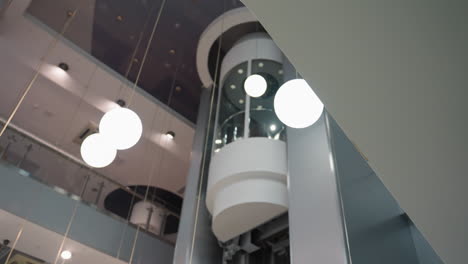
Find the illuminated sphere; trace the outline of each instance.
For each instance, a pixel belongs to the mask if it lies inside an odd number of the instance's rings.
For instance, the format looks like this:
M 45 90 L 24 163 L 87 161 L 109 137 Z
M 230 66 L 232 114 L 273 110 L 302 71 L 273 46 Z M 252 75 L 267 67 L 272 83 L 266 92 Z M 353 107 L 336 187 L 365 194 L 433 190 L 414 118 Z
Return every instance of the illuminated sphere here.
M 305 128 L 315 123 L 320 117 L 323 111 L 324 107 L 322 102 L 307 83 L 304 79 L 293 79 L 283 84 L 276 93 L 274 100 L 274 109 L 277 116 L 280 120 L 282 122 L 286 125 L 293 128 Z
M 254 75 L 250 75 L 245 81 L 244 84 L 244 88 L 247 94 L 252 97 L 259 97 L 263 95 L 267 89 L 267 83 L 265 79 L 265 78 L 260 75 L 256 74 L 252 74 Z
M 103 135 L 108 138 L 110 142 L 116 149 L 121 150 L 127 149 L 133 146 L 138 142 L 141 137 L 142 133 L 142 123 L 140 119 L 137 114 L 133 111 L 127 108 L 120 107 L 112 110 L 106 113 L 102 118 L 99 125 L 99 132 Z
M 86 163 L 92 167 L 99 168 L 105 167 L 109 165 L 116 157 L 117 151 L 110 143 L 104 135 L 97 133 L 89 136 L 84 140 L 81 146 L 81 154 L 82 158 Z

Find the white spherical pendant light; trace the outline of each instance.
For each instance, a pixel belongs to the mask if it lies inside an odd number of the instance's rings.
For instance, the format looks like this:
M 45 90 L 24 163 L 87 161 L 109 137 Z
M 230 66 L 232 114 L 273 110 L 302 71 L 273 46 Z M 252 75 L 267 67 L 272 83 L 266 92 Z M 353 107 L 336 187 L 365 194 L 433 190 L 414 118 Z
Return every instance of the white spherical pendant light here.
M 263 95 L 267 89 L 267 83 L 264 77 L 258 74 L 252 74 L 254 75 L 250 75 L 245 81 L 244 84 L 244 88 L 247 94 L 252 97 L 259 97 Z
M 142 123 L 140 119 L 137 114 L 133 111 L 127 108 L 120 107 L 112 110 L 106 113 L 102 118 L 99 125 L 99 132 L 106 137 L 107 137 L 110 142 L 116 149 L 121 150 L 127 149 L 135 145 L 139 140 L 142 134 Z
M 280 120 L 282 122 L 286 125 L 293 128 L 305 128 L 315 123 L 320 117 L 324 108 L 323 104 L 305 80 L 301 79 L 293 79 L 283 84 L 276 93 L 274 100 L 274 109 L 277 116 Z
M 116 157 L 117 151 L 110 143 L 106 137 L 101 134 L 97 133 L 89 136 L 84 140 L 81 146 L 81 155 L 84 161 L 89 165 L 96 168 L 100 168 L 108 166 Z

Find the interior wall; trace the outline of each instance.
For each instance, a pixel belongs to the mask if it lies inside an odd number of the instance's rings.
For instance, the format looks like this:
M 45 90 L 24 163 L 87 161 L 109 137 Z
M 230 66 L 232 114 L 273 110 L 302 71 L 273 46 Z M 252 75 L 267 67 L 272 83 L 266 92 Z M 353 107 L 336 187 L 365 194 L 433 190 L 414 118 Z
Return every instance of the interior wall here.
M 395 263 L 406 264 L 443 264 L 434 252 L 430 255 L 431 247 L 406 215 L 378 177 L 335 122 L 331 122 L 330 130 L 335 154 L 343 207 L 351 257 L 354 263 L 365 264 L 391 264 Z M 413 240 L 413 234 L 419 234 L 418 241 Z
M 303 0 L 242 0 L 258 18 L 281 49 L 315 90 L 329 111 L 348 136 L 369 160 L 369 164 L 444 261 L 451 264 L 466 263 L 468 239 L 468 212 L 466 201 L 468 141 L 465 137 L 468 133 L 466 77 L 468 73 L 468 30 L 468 2 L 457 0 L 438 1 L 434 0 L 360 0 L 356 1 L 328 0 L 307 1 Z

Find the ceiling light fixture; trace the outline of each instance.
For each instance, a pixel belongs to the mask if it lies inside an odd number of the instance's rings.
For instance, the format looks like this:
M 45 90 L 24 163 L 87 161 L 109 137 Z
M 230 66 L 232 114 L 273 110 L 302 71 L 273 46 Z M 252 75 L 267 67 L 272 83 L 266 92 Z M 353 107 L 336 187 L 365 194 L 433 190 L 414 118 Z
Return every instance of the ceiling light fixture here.
M 321 101 L 304 79 L 293 79 L 283 84 L 278 90 L 274 99 L 274 109 L 277 116 L 280 120 L 282 122 L 286 125 L 293 128 L 305 128 L 315 123 L 320 117 L 323 111 L 324 107 L 323 103 Z
M 274 130 L 275 132 L 277 128 L 275 124 L 271 124 L 273 125 L 270 125 L 270 131 L 274 132 Z
M 58 64 L 58 67 L 64 71 L 66 72 L 70 69 L 69 68 L 68 64 L 67 64 L 63 62 L 62 62 Z
M 72 254 L 69 250 L 65 250 L 61 252 L 61 258 L 65 260 L 71 259 L 72 255 Z
M 222 140 L 220 139 L 216 139 L 215 142 L 215 144 L 222 144 Z
M 82 142 L 80 151 L 82 158 L 86 163 L 92 167 L 98 168 L 102 168 L 107 166 L 116 158 L 117 151 L 108 140 L 104 135 L 97 133 L 89 136 Z
M 114 148 L 118 150 L 122 150 L 127 149 L 133 146 L 138 142 L 141 137 L 143 128 L 141 120 L 137 114 L 133 111 L 127 108 L 122 107 L 118 107 L 104 114 L 99 124 L 99 130 L 101 134 L 105 136 L 114 147 Z
M 258 74 L 252 74 L 254 75 L 250 75 L 245 81 L 244 84 L 244 88 L 247 94 L 252 97 L 259 97 L 263 95 L 267 89 L 267 83 L 264 77 Z
M 126 104 L 126 102 L 122 99 L 118 99 L 116 102 L 119 106 L 124 107 Z
M 167 138 L 171 139 L 171 140 L 175 138 L 175 132 L 171 131 L 169 131 L 165 134 Z

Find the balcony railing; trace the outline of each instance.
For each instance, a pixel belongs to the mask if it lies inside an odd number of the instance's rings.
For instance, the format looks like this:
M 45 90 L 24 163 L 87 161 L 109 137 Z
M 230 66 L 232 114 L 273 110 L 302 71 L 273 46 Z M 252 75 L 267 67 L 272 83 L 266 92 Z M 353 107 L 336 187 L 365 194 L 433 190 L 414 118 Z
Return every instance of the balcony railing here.
M 145 196 L 99 172 L 87 165 L 82 160 L 27 131 L 11 123 L 0 140 L 0 160 L 15 166 L 20 169 L 24 173 L 42 183 L 53 188 L 57 192 L 68 195 L 77 200 L 88 205 L 109 216 L 117 219 L 135 227 L 129 220 L 129 215 L 127 219 L 121 217 L 107 210 L 104 205 L 105 194 L 118 189 L 124 190 L 133 198 L 131 202 L 145 200 Z M 180 218 L 173 211 L 167 208 L 171 206 L 164 201 L 156 197 L 152 202 L 165 211 L 165 215 Z M 172 244 L 175 242 L 167 239 L 161 234 L 152 233 L 148 228 L 143 226 L 139 229 Z M 0 118 L 0 128 L 5 124 L 5 120 Z M 131 211 L 132 204 L 129 209 Z

